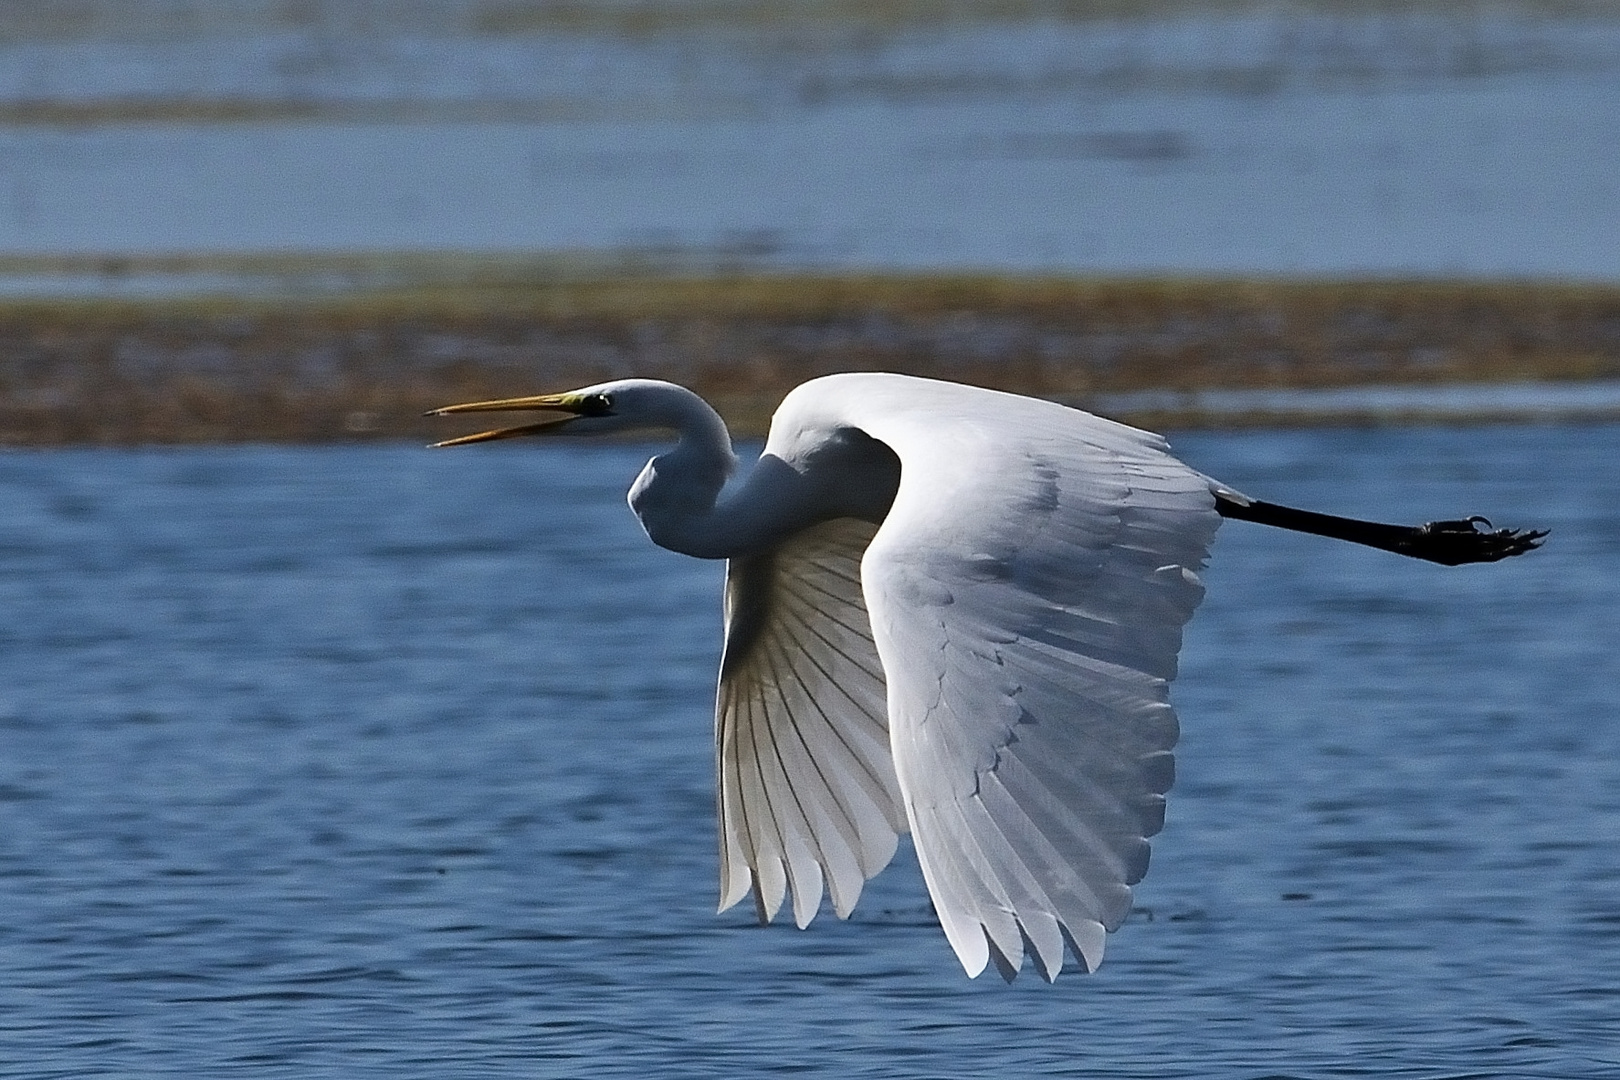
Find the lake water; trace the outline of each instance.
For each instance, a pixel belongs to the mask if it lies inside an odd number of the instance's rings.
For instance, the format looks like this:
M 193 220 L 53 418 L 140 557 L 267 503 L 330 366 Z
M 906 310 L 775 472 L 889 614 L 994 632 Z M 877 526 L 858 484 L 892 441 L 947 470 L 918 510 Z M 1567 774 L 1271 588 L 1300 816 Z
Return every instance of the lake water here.
M 1261 497 L 1392 521 L 1477 513 L 1554 530 L 1545 550 L 1507 564 L 1448 569 L 1235 522 L 1222 528 L 1175 692 L 1185 727 L 1168 821 L 1133 913 L 1096 976 L 966 980 L 935 923 L 909 852 L 872 884 L 853 920 L 758 929 L 741 907 L 717 917 L 710 732 L 721 569 L 652 548 L 621 502 L 645 447 L 519 447 L 432 453 L 408 446 L 32 452 L 0 454 L 0 1076 L 481 1077 L 943 1076 L 1569 1078 L 1620 1074 L 1620 425 L 1187 433 L 1176 445 L 1197 466 Z
M 0 13 L 0 254 L 33 258 L 119 256 L 108 263 L 0 265 L 0 293 L 227 291 L 243 285 L 231 272 L 144 276 L 125 256 L 434 251 L 621 257 L 635 264 L 706 268 L 977 268 L 1019 272 L 1499 276 L 1620 281 L 1620 20 L 1571 5 L 1313 7 L 1265 5 L 1210 14 L 1186 4 L 1145 2 L 1134 18 L 1063 19 L 986 17 L 911 19 L 832 4 L 824 21 L 736 5 L 532 4 L 469 0 L 399 8 L 350 0 L 176 4 L 153 0 L 89 0 Z

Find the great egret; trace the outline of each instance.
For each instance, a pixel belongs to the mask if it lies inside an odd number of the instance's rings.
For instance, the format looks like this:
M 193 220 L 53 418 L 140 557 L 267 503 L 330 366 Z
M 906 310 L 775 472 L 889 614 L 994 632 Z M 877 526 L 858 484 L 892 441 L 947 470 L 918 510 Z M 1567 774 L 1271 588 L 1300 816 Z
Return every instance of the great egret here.
M 1327 516 L 1252 500 L 1174 459 L 1162 437 L 1050 402 L 939 381 L 886 374 L 835 374 L 799 385 L 777 409 L 761 459 L 729 495 L 720 497 L 737 463 L 724 422 L 697 394 L 670 383 L 632 378 L 565 393 L 454 405 L 434 412 L 535 411 L 542 421 L 444 440 L 442 447 L 524 436 L 578 436 L 665 428 L 679 441 L 649 461 L 629 491 L 629 503 L 654 543 L 691 556 L 728 560 L 716 724 L 722 911 L 752 892 L 761 921 L 774 918 L 790 888 L 796 924 L 807 926 L 826 892 L 842 918 L 909 829 L 941 925 L 969 976 L 992 963 L 1010 980 L 1029 954 L 1047 981 L 1059 975 L 1066 943 L 1087 971 L 1095 969 L 1149 862 L 1148 838 L 1161 830 L 1179 726 L 1167 699 L 1184 625 L 1204 593 L 1197 575 L 1223 516 L 1315 533 L 1445 564 L 1493 561 L 1536 548 L 1545 532 L 1494 530 L 1479 516 L 1409 528 Z

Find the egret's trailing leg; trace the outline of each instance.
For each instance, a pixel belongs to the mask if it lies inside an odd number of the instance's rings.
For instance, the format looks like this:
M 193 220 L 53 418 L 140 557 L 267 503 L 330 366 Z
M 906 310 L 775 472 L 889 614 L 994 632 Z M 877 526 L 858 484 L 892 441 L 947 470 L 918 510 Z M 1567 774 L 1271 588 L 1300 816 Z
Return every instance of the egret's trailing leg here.
M 1420 526 L 1393 525 L 1323 514 L 1255 500 L 1246 500 L 1217 491 L 1216 508 L 1222 517 L 1247 521 L 1342 540 L 1448 566 L 1496 561 L 1528 552 L 1539 547 L 1548 530 L 1494 529 L 1489 520 L 1476 514 L 1465 519 L 1428 522 Z

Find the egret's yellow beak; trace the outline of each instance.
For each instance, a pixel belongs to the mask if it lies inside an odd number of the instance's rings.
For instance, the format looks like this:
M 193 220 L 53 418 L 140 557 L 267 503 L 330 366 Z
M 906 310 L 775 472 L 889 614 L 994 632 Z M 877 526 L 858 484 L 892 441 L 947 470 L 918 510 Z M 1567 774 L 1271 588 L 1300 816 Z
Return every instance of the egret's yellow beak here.
M 470 412 L 521 411 L 537 411 L 555 414 L 534 423 L 496 429 L 454 438 L 431 444 L 432 449 L 538 434 L 561 427 L 580 416 L 596 411 L 589 396 L 575 393 L 565 393 L 484 401 L 452 405 L 433 410 L 424 415 L 439 416 Z

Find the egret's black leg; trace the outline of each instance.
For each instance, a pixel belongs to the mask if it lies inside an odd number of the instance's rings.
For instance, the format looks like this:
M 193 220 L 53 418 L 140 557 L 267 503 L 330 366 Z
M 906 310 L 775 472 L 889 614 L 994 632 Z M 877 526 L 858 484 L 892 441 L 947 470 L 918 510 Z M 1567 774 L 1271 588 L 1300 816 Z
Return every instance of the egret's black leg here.
M 1479 516 L 1458 520 L 1430 522 L 1420 526 L 1398 526 L 1328 515 L 1257 501 L 1244 502 L 1217 493 L 1216 510 L 1223 516 L 1347 541 L 1445 565 L 1496 561 L 1538 548 L 1548 531 L 1493 529 L 1489 520 Z

